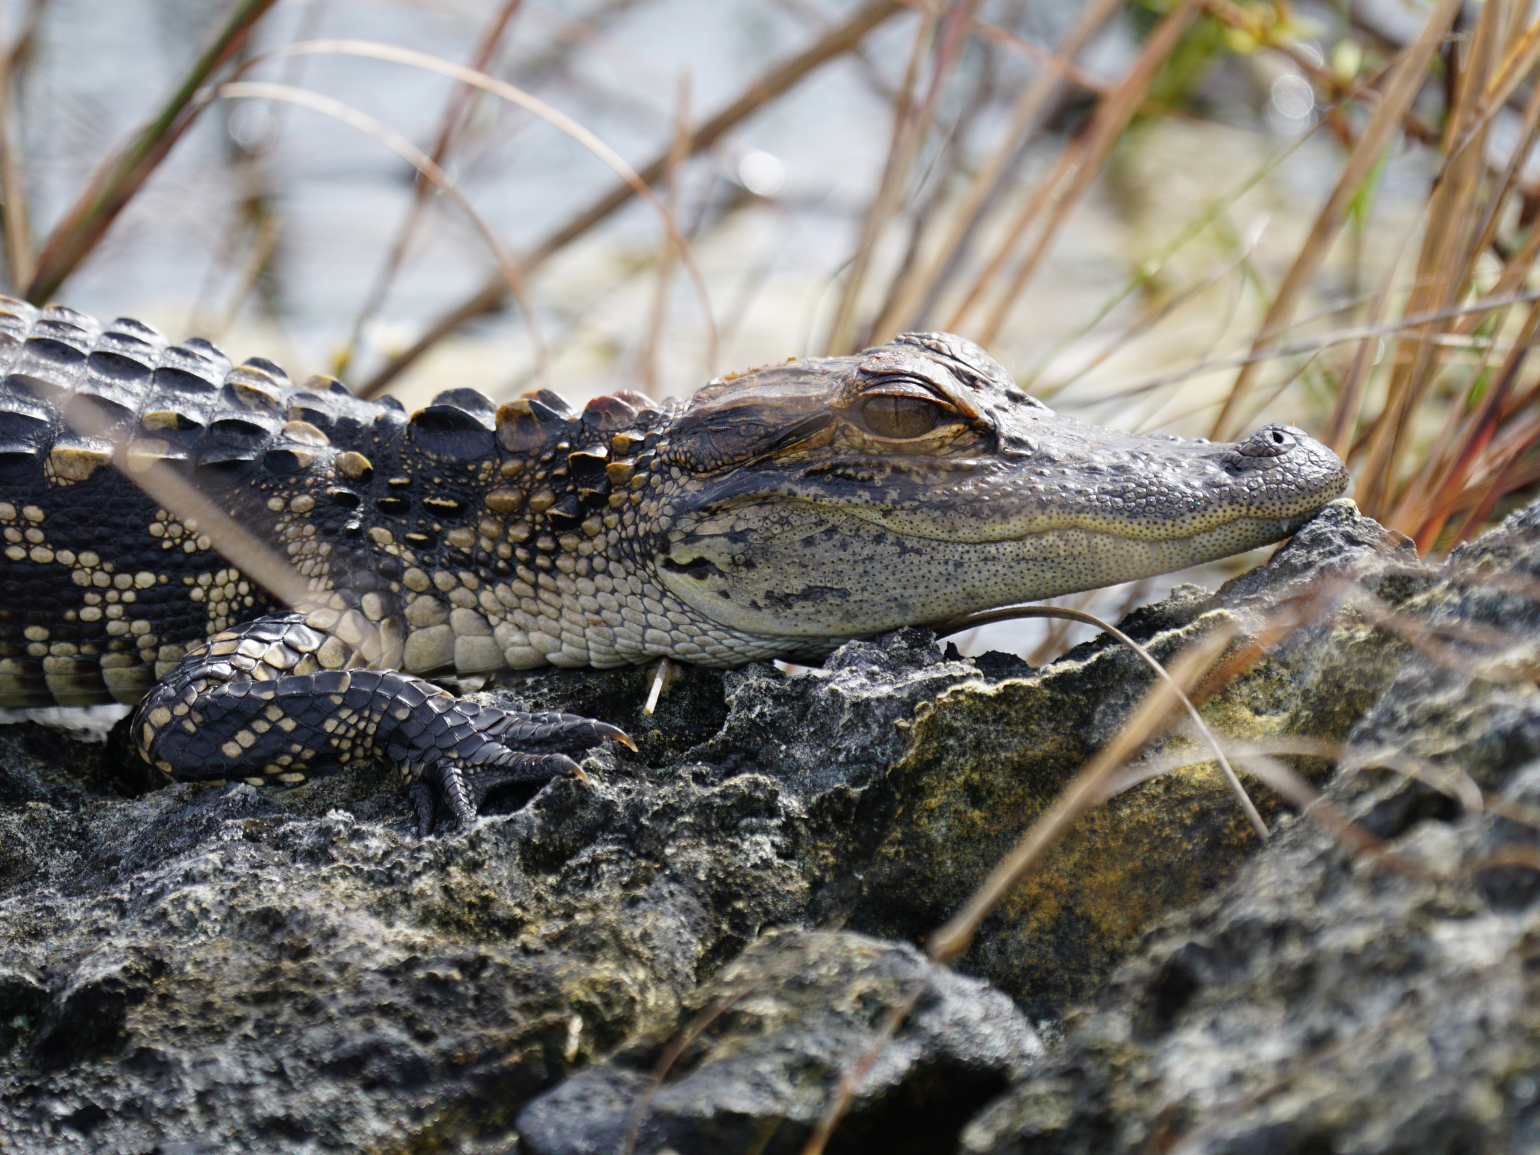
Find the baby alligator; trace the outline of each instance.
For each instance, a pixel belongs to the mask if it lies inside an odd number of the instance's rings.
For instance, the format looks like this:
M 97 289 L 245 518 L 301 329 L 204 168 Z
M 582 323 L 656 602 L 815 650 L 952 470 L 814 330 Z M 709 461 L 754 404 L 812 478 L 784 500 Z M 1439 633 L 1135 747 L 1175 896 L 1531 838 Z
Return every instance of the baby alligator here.
M 1296 428 L 1269 424 L 1237 444 L 1131 435 L 1062 417 L 1027 395 L 977 346 L 952 334 L 912 333 L 855 356 L 794 361 L 714 380 L 687 401 L 656 403 L 632 391 L 593 399 L 579 412 L 545 389 L 496 406 L 474 389 L 450 389 L 410 416 L 396 402 L 364 403 L 327 377 L 294 386 L 276 365 L 257 358 L 236 366 L 203 339 L 175 345 L 132 319 L 104 325 L 74 311 L 0 299 L 0 706 L 139 703 L 131 728 L 144 757 L 175 778 L 298 781 L 318 770 L 381 756 L 401 768 L 423 832 L 441 806 L 465 824 L 490 786 L 577 770 L 569 755 L 622 732 L 584 717 L 499 711 L 447 693 L 426 677 L 546 665 L 607 667 L 665 657 L 721 668 L 767 658 L 815 660 L 849 638 L 1169 571 L 1287 537 L 1347 484 L 1342 462 Z

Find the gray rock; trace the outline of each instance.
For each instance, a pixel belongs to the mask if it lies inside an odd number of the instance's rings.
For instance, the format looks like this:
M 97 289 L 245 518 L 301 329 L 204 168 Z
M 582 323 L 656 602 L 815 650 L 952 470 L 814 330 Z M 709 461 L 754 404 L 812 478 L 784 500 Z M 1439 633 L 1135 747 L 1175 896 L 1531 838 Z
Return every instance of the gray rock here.
M 828 856 L 813 905 L 820 918 L 883 937 L 917 940 L 944 922 L 1123 721 L 1155 677 L 1130 650 L 1104 637 L 1075 649 L 1045 670 L 993 684 L 964 680 L 921 707 L 911 728 L 911 744 L 888 776 L 856 798 L 836 790 L 819 805 L 845 847 L 854 828 L 871 848 L 854 872 L 849 848 Z M 1150 782 L 1091 813 L 985 923 L 963 965 L 1011 993 L 1034 1020 L 1051 1019 L 1096 991 L 1139 934 L 1168 911 L 1192 904 L 1232 877 L 1259 844 L 1212 762 Z M 1317 621 L 1295 630 L 1204 706 L 1210 724 L 1230 736 L 1343 738 L 1398 672 L 1408 647 L 1349 610 L 1332 610 L 1338 599 L 1326 602 Z M 1382 588 L 1385 567 L 1416 561 L 1405 542 L 1359 514 L 1350 501 L 1329 506 L 1264 566 L 1210 597 L 1188 590 L 1129 616 L 1122 626 L 1163 660 L 1171 658 L 1227 616 L 1254 633 L 1275 614 L 1290 618 L 1314 591 L 1335 589 L 1337 576 L 1357 571 Z M 1152 748 L 1155 755 L 1207 749 L 1178 734 Z M 1380 590 L 1385 598 L 1411 596 L 1413 583 Z M 1256 791 L 1264 817 L 1277 812 L 1270 794 Z M 1317 760 L 1301 767 L 1319 778 L 1328 766 Z
M 628 1138 L 636 1152 L 801 1152 L 843 1076 L 852 1080 L 850 1103 L 833 1150 L 922 1151 L 948 1147 L 968 1115 L 1041 1054 L 1041 1043 L 1008 998 L 981 982 L 931 964 L 913 947 L 852 934 L 791 932 L 764 939 L 687 999 L 688 1018 L 674 1034 L 658 1036 L 570 1079 L 531 1103 L 516 1123 L 528 1155 L 585 1155 L 617 1151 Z M 889 1045 L 874 1046 L 890 1009 L 908 1000 L 915 1006 Z M 863 1059 L 871 1068 L 857 1078 Z
M 1350 733 L 1355 753 L 1328 791 L 1329 799 L 1386 844 L 1387 862 L 1355 851 L 1308 819 L 1296 821 L 1221 893 L 1166 921 L 1070 1027 L 1055 1055 L 969 1124 L 962 1147 L 968 1152 L 1133 1152 L 1154 1149 L 1187 1153 L 1493 1153 L 1540 1149 L 1540 980 L 1533 961 L 1540 936 L 1540 702 L 1534 657 L 1540 644 L 1540 510 L 1531 508 L 1456 554 L 1438 583 L 1414 574 L 1402 609 L 1444 632 L 1409 658 Z M 1404 581 L 1393 565 L 1381 572 L 1386 581 Z M 1385 766 L 1419 771 L 1422 782 Z
M 821 669 L 787 676 L 766 665 L 725 673 L 681 668 L 654 716 L 643 715 L 649 671 L 551 671 L 492 682 L 489 700 L 580 711 L 618 723 L 640 740 L 637 756 L 607 746 L 584 759 L 595 788 L 568 779 L 500 793 L 471 830 L 420 840 L 389 773 L 359 769 L 281 793 L 247 787 L 156 786 L 122 744 L 84 748 L 29 725 L 0 729 L 0 1144 L 16 1152 L 379 1149 L 510 1150 L 521 1111 L 532 1143 L 617 1117 L 658 1051 L 739 974 L 782 956 L 799 960 L 705 1034 L 655 1099 L 654 1125 L 682 1152 L 720 1149 L 721 1128 L 784 1116 L 783 1137 L 804 1132 L 848 1054 L 907 977 L 926 981 L 929 1000 L 876 1069 L 831 1149 L 861 1150 L 861 1135 L 923 1135 L 921 1150 L 946 1148 L 965 1113 L 1000 1086 L 1029 1049 L 1024 1021 L 1052 1020 L 1097 990 L 1149 926 L 1231 881 L 1257 845 L 1211 767 L 1148 782 L 1096 813 L 985 926 L 959 977 L 932 971 L 911 947 L 942 922 L 1136 703 L 1152 675 L 1129 651 L 1102 638 L 1037 672 L 1006 655 L 964 660 L 921 630 L 845 645 Z M 1329 606 L 1204 706 L 1213 723 L 1235 735 L 1347 734 L 1395 677 L 1410 647 L 1352 611 Z M 1262 569 L 1213 596 L 1188 588 L 1123 623 L 1164 658 L 1231 616 L 1254 631 L 1343 571 L 1360 572 L 1386 601 L 1431 610 L 1435 587 L 1423 575 L 1395 576 L 1397 541 L 1337 502 Z M 938 1132 L 894 1123 L 940 1102 Z M 840 1006 L 836 991 L 865 991 L 858 1006 Z M 1194 748 L 1176 732 L 1156 752 Z

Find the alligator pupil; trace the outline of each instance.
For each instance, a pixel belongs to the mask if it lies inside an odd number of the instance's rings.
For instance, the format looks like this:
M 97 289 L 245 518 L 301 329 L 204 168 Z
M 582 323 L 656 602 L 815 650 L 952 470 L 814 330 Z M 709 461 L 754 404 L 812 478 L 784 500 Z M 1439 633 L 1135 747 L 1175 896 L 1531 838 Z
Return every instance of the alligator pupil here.
M 939 411 L 936 405 L 922 399 L 907 397 L 878 396 L 867 400 L 862 408 L 862 417 L 869 429 L 880 436 L 898 439 L 907 439 L 922 435 L 935 428 L 939 419 Z

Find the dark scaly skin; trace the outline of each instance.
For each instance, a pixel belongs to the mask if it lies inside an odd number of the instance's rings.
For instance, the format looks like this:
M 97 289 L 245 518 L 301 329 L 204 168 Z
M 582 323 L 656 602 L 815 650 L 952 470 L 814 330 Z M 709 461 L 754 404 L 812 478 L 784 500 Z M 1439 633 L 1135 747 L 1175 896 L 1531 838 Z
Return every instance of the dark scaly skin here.
M 0 300 L 0 706 L 139 702 L 133 733 L 147 759 L 177 778 L 297 781 L 326 767 L 384 757 L 401 768 L 425 832 L 440 803 L 463 824 L 493 784 L 577 771 L 570 755 L 621 732 L 589 718 L 492 710 L 446 693 L 425 676 L 545 665 L 610 667 L 665 656 L 720 668 L 772 657 L 815 660 L 848 638 L 1177 569 L 1286 537 L 1347 484 L 1340 460 L 1298 430 L 1269 425 L 1237 445 L 1133 436 L 1062 418 L 1026 396 L 980 348 L 952 335 L 912 334 L 857 356 L 792 362 L 712 382 L 687 403 L 656 404 L 633 392 L 595 399 L 579 414 L 546 390 L 495 407 L 474 390 L 451 390 L 409 418 L 397 405 L 361 402 L 324 377 L 296 387 L 268 361 L 234 367 L 206 341 L 175 346 L 132 320 L 103 327 L 78 313 Z M 131 480 L 167 470 L 290 563 L 307 582 L 287 608 L 219 553 L 229 540 L 147 497 Z

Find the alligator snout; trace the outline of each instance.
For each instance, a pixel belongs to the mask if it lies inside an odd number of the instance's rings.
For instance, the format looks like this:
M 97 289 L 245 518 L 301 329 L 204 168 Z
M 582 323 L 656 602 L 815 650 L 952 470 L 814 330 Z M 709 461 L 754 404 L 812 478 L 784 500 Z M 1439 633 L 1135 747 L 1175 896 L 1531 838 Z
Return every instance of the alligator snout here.
M 1290 514 L 1318 506 L 1342 493 L 1349 483 L 1349 476 L 1343 463 L 1332 450 L 1294 426 L 1271 424 L 1259 428 L 1243 440 L 1228 447 L 1221 460 L 1227 474 L 1247 481 L 1245 488 L 1254 498 L 1261 482 L 1264 493 L 1272 489 L 1281 503 L 1288 505 Z

